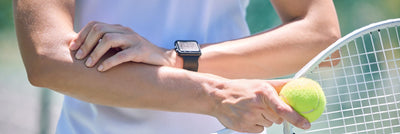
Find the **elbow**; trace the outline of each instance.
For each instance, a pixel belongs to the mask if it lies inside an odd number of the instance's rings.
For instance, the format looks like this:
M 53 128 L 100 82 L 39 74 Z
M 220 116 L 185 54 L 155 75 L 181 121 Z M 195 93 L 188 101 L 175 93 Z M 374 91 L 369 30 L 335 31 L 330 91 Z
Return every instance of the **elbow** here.
M 25 40 L 19 41 L 19 46 L 22 57 L 29 82 L 34 86 L 40 87 L 51 88 L 55 84 L 55 80 L 59 77 L 61 73 L 63 73 L 62 69 L 67 65 L 72 62 L 71 52 L 68 47 L 69 41 L 72 39 L 67 38 L 57 42 L 47 42 L 39 44 L 34 45 L 30 45 L 31 42 L 25 42 Z
M 339 39 L 341 38 L 340 29 L 338 25 L 336 28 L 332 28 L 332 30 L 328 31 L 327 38 L 327 44 L 329 44 L 325 47 L 328 47 Z M 333 66 L 337 66 L 335 65 L 339 64 L 340 60 L 340 55 L 339 50 L 331 54 L 329 58 L 331 59 L 331 65 Z
M 29 81 L 33 86 L 49 88 L 53 88 L 59 81 L 61 77 L 65 72 L 65 67 L 69 65 L 73 62 L 68 48 L 66 47 L 58 47 L 58 49 L 51 49 L 48 51 L 38 51 L 34 53 L 22 53 L 25 67 L 27 75 Z
M 45 85 L 43 81 L 43 77 L 40 73 L 36 73 L 28 71 L 27 72 L 27 76 L 29 81 L 31 85 L 38 87 L 45 87 Z
M 341 38 L 341 36 L 339 26 L 336 27 L 328 29 L 321 34 L 321 35 L 325 36 L 321 39 L 324 39 L 320 42 L 323 42 L 323 49 L 325 49 L 331 45 L 339 39 Z M 323 62 L 319 65 L 322 67 L 329 66 L 335 66 L 340 63 L 340 54 L 339 50 L 331 54 L 326 60 L 330 62 Z
M 339 39 L 341 38 L 341 36 L 340 29 L 338 28 L 334 30 L 333 31 L 328 33 L 328 39 L 330 43 L 328 44 L 331 44 L 335 42 Z
M 312 47 L 316 48 L 318 48 L 319 52 L 327 48 L 337 41 L 337 40 L 341 38 L 341 35 L 339 26 L 335 25 L 324 25 L 318 27 L 318 30 L 314 31 L 314 38 L 316 42 L 315 41 L 315 46 Z M 335 54 L 334 56 L 336 56 Z
M 315 17 L 307 17 L 301 20 L 305 23 L 307 24 L 304 24 L 306 29 L 305 30 L 310 32 L 309 39 L 314 41 L 312 43 L 316 45 L 312 47 L 318 48 L 321 50 L 325 49 L 328 47 L 340 38 L 341 38 L 341 33 L 340 29 L 339 24 L 336 20 L 328 19 L 315 19 Z
M 46 56 L 37 56 L 39 57 L 34 59 L 36 60 L 32 60 L 31 58 L 31 62 L 36 63 L 34 64 L 25 63 L 25 66 L 28 79 L 31 85 L 38 87 L 48 87 L 50 82 L 48 80 L 49 74 L 52 74 L 51 70 L 47 69 L 45 64 L 43 64 L 44 58 Z M 40 64 L 37 64 L 38 63 Z
M 65 67 L 71 67 L 72 59 L 70 58 L 72 57 L 67 54 L 52 54 L 46 53 L 48 54 L 39 54 L 34 56 L 34 58 L 31 57 L 30 59 L 24 62 L 27 75 L 29 82 L 34 86 L 48 88 L 54 88 L 58 85 L 64 83 L 61 81 L 65 80 L 65 75 L 68 71 L 65 70 Z M 56 51 L 62 53 L 64 52 Z
M 341 35 L 339 26 L 333 26 L 329 28 L 323 28 L 321 29 L 326 29 L 318 33 L 319 34 L 323 36 L 321 41 L 325 48 L 327 48 L 328 47 L 342 37 L 341 36 Z

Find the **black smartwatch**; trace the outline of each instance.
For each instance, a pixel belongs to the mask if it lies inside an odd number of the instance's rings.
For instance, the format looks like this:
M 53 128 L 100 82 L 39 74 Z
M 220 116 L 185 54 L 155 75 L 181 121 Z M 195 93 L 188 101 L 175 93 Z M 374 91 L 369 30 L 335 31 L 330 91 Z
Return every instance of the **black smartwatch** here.
M 188 70 L 197 72 L 198 68 L 198 60 L 201 55 L 201 52 L 199 44 L 198 45 L 197 41 L 191 40 L 179 40 L 175 41 L 175 49 L 178 55 L 183 58 L 183 68 Z

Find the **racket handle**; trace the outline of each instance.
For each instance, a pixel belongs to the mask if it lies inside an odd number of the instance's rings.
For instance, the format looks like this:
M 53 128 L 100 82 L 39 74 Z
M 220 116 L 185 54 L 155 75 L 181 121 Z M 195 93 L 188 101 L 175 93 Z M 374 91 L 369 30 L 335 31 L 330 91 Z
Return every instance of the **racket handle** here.
M 286 134 L 294 134 L 293 130 L 292 132 L 292 127 L 289 122 L 285 121 L 283 123 L 283 133 Z

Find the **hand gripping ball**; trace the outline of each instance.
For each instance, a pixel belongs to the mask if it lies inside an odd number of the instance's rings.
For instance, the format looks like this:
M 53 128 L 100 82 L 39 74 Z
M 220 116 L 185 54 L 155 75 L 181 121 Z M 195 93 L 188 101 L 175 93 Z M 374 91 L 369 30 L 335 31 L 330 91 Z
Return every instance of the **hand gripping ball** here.
M 323 91 L 321 87 L 316 81 L 306 78 L 299 78 L 290 81 L 283 87 L 279 94 L 282 100 L 283 100 L 289 105 L 297 112 L 304 117 L 310 122 L 312 122 L 316 120 L 320 117 L 324 110 L 326 103 L 326 99 Z

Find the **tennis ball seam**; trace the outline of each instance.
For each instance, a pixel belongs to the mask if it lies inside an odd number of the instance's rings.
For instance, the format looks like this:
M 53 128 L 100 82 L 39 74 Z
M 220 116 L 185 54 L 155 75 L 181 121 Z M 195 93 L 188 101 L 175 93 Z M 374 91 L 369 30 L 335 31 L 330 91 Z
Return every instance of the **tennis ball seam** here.
M 300 112 L 305 114 L 310 113 L 312 112 L 317 108 L 313 107 L 314 108 L 309 111 L 305 112 Z M 320 100 L 320 96 L 318 94 L 318 101 L 316 105 L 317 106 L 319 106 Z

